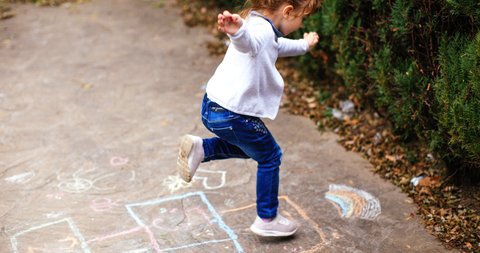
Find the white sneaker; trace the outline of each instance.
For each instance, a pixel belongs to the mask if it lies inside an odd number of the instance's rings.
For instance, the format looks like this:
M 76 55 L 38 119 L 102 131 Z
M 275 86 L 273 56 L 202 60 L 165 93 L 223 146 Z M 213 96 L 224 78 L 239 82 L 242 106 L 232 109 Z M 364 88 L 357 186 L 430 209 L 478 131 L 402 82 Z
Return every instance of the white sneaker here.
M 179 154 L 177 160 L 177 170 L 180 175 L 184 181 L 189 182 L 192 180 L 193 176 L 198 168 L 201 162 L 204 158 L 203 141 L 201 137 L 190 135 L 186 135 L 182 137 L 179 149 Z
M 294 234 L 297 230 L 298 226 L 295 222 L 288 219 L 278 214 L 272 221 L 269 222 L 263 221 L 258 215 L 255 221 L 250 227 L 251 231 L 258 235 L 266 237 L 281 237 L 290 236 Z

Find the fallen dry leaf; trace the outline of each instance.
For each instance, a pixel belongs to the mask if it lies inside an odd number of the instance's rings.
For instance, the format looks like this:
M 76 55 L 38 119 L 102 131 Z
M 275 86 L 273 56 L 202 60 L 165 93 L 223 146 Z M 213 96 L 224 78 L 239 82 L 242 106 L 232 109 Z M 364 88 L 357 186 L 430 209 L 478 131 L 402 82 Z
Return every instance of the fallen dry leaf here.
M 438 177 L 435 177 L 435 178 L 427 176 L 421 180 L 420 181 L 418 185 L 420 186 L 431 187 L 436 187 L 440 185 L 440 181 Z

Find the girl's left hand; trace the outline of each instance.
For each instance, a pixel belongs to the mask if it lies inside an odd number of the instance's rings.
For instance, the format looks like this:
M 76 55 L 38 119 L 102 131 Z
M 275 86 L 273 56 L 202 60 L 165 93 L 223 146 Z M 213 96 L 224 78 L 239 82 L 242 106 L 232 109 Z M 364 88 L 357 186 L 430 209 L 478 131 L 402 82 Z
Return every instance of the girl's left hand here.
M 315 32 L 310 32 L 308 33 L 304 33 L 304 38 L 308 43 L 311 50 L 318 42 L 319 40 L 319 35 Z
M 217 20 L 218 25 L 217 27 L 219 31 L 232 35 L 233 35 L 239 30 L 242 25 L 243 24 L 242 19 L 238 14 L 233 14 L 227 11 L 222 12 L 224 13 L 218 14 L 218 22 Z

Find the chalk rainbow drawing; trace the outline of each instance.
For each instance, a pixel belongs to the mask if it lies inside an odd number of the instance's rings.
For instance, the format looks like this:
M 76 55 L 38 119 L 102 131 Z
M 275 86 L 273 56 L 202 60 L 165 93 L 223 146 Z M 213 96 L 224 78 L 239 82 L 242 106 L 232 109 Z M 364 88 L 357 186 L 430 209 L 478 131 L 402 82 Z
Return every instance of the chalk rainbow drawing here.
M 369 220 L 374 220 L 381 212 L 381 208 L 380 201 L 375 197 L 369 193 L 365 191 L 344 185 L 331 184 L 329 187 L 329 191 L 325 194 L 325 198 L 335 205 L 339 211 L 341 217 L 346 218 L 357 218 Z
M 67 240 L 73 242 L 72 247 L 74 247 L 77 241 L 81 243 L 79 245 L 84 253 L 89 253 L 91 252 L 83 236 L 80 232 L 71 218 L 65 218 L 60 220 L 36 226 L 23 231 L 17 233 L 10 237 L 11 246 L 12 246 L 13 253 L 19 253 L 18 246 L 18 238 L 25 234 L 34 232 L 34 231 L 43 229 L 51 226 L 58 225 L 62 223 L 67 223 L 70 229 L 74 236 L 67 237 Z
M 156 252 L 160 252 L 171 251 L 189 248 L 196 247 L 208 244 L 228 242 L 231 241 L 235 247 L 237 252 L 244 253 L 243 249 L 239 243 L 236 235 L 232 229 L 226 225 L 211 203 L 209 201 L 203 192 L 191 192 L 181 195 L 171 196 L 163 198 L 150 200 L 143 202 L 129 204 L 125 205 L 126 208 L 131 217 L 136 221 L 136 223 L 146 231 L 150 238 L 151 244 Z M 196 242 L 183 245 L 179 245 L 174 247 L 166 248 L 161 249 L 150 227 L 134 210 L 135 207 L 145 207 L 164 204 L 164 203 L 178 200 L 183 201 L 184 198 L 199 197 L 214 219 L 210 220 L 212 224 L 215 224 L 228 235 L 228 238 L 220 239 L 216 239 L 200 242 Z

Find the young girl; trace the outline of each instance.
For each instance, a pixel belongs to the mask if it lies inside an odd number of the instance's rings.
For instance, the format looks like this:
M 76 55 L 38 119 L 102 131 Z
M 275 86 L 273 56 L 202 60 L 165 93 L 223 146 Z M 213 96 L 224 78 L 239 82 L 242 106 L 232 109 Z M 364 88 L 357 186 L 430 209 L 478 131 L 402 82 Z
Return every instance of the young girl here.
M 274 119 L 278 112 L 284 85 L 283 80 L 276 68 L 275 63 L 278 57 L 294 56 L 304 54 L 318 42 L 319 36 L 313 32 L 304 34 L 304 38 L 299 40 L 286 39 L 282 37 L 300 28 L 304 17 L 312 13 L 317 6 L 319 0 L 250 0 L 248 4 L 252 7 L 242 11 L 242 16 L 225 11 L 218 15 L 218 29 L 228 35 L 231 41 L 225 56 L 207 85 L 201 111 L 203 124 L 218 137 L 205 139 L 195 136 L 187 135 L 182 138 L 177 163 L 177 168 L 181 176 L 186 182 L 190 182 L 200 163 L 215 160 L 231 158 L 253 158 L 258 164 L 256 188 L 257 202 L 257 217 L 250 228 L 255 233 L 262 236 L 291 236 L 297 231 L 298 225 L 278 213 L 279 167 L 281 163 L 282 151 L 272 135 L 260 118 Z

